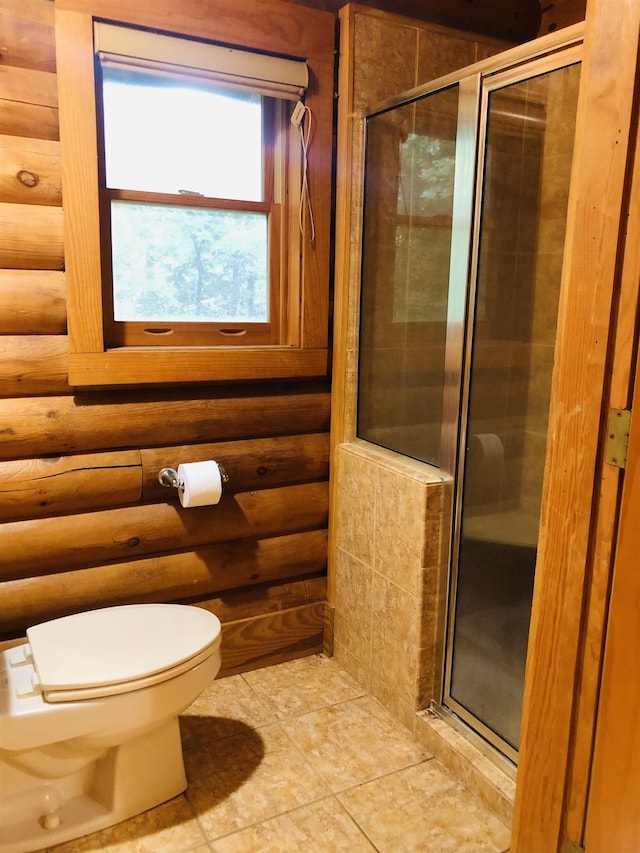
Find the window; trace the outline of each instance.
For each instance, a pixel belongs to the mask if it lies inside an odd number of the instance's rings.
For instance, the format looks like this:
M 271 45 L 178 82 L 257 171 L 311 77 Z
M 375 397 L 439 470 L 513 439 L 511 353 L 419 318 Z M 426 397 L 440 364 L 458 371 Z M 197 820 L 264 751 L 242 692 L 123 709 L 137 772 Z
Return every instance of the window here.
M 148 12 L 134 11 L 136 21 L 106 22 L 93 15 L 64 10 L 65 0 L 57 0 L 58 64 L 66 242 L 71 385 L 129 384 L 324 375 L 327 368 L 330 178 L 332 90 L 327 59 L 333 64 L 333 35 L 304 58 L 266 54 L 261 39 L 276 51 L 278 38 L 258 37 L 228 47 L 229 30 L 252 30 L 224 19 L 219 42 L 213 38 L 217 22 L 190 21 L 181 34 L 159 33 L 157 24 L 171 4 L 165 0 Z M 306 174 L 300 128 L 290 121 L 295 105 L 304 96 L 316 128 L 310 147 Z M 313 240 L 299 228 L 302 189 L 311 186 L 315 232 Z M 220 12 L 231 9 L 240 22 L 245 4 L 219 0 Z M 297 21 L 311 10 L 296 9 L 290 13 Z
M 102 276 L 106 343 L 116 345 L 192 345 L 278 344 L 280 340 L 280 311 L 286 282 L 280 271 L 287 247 L 283 243 L 283 197 L 300 192 L 300 175 L 286 170 L 289 152 L 296 153 L 296 128 L 290 123 L 291 105 L 305 93 L 308 76 L 306 64 L 98 22 L 94 26 L 98 71 L 99 137 L 101 153 Z

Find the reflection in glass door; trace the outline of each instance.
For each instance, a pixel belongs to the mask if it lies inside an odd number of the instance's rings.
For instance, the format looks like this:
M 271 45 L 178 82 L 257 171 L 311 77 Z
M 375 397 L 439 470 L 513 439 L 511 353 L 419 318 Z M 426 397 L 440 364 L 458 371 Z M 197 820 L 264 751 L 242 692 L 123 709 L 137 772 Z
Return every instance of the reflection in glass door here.
M 361 438 L 435 465 L 441 465 L 441 432 L 449 302 L 449 283 L 459 98 L 458 84 L 372 117 L 367 124 L 366 186 L 365 191 L 361 315 L 358 411 L 358 433 Z
M 518 749 L 527 644 L 537 543 L 556 326 L 579 76 L 577 63 L 506 86 L 494 80 L 485 94 L 486 122 L 475 287 L 468 329 L 469 362 L 462 425 L 456 532 L 454 540 L 451 617 L 444 703 L 514 759 Z

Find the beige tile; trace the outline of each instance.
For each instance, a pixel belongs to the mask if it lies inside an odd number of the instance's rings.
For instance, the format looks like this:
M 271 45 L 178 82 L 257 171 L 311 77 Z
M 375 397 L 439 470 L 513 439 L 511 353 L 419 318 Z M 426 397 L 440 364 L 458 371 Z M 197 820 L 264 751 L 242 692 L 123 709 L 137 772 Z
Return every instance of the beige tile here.
M 350 441 L 355 438 L 356 430 L 356 410 L 358 363 L 358 353 L 356 349 L 347 350 L 346 357 L 345 377 L 344 390 L 343 421 L 344 437 L 346 441 Z
M 335 556 L 335 610 L 334 633 L 335 642 L 342 646 L 368 669 L 370 665 L 372 628 L 372 569 L 341 548 L 337 548 Z
M 349 241 L 352 247 L 357 250 L 357 254 L 351 254 L 350 273 L 350 294 L 359 295 L 362 258 L 361 246 L 362 236 L 363 205 L 364 182 L 362 178 L 364 167 L 365 125 L 364 119 L 359 115 L 354 115 L 352 119 L 351 132 L 352 149 L 351 156 L 351 202 L 349 220 Z M 355 313 L 350 316 L 354 316 L 359 313 L 359 303 L 353 306 Z
M 506 827 L 473 795 L 451 777 L 435 759 L 374 780 L 337 796 L 380 853 L 412 853 L 498 853 L 509 845 L 509 833 Z
M 424 760 L 427 754 L 380 704 L 368 696 L 322 709 L 282 723 L 283 728 L 334 792 L 356 785 L 379 776 Z
M 50 853 L 89 853 L 89 851 L 109 851 L 109 853 L 178 853 L 184 851 L 191 851 L 197 853 L 208 850 L 205 837 L 185 797 L 181 796 L 135 817 L 109 828 L 82 838 L 49 848 Z
M 190 782 L 187 795 L 209 839 L 228 834 L 296 807 L 324 797 L 329 793 L 327 786 L 279 725 L 273 724 L 256 731 L 248 730 L 244 733 L 205 744 L 200 749 L 188 751 L 185 756 L 188 777 Z
M 432 701 L 436 701 L 439 695 L 439 668 L 442 657 L 442 643 L 434 642 L 418 650 L 417 678 L 415 688 L 415 702 L 413 706 L 414 712 L 429 707 Z
M 422 565 L 429 568 L 439 568 L 442 558 L 443 539 L 446 528 L 444 524 L 445 518 L 445 500 L 448 496 L 448 491 L 444 484 L 428 484 L 426 494 L 426 501 L 425 524 L 423 538 L 423 544 Z
M 418 83 L 424 83 L 472 64 L 475 60 L 475 43 L 467 38 L 457 38 L 452 34 L 443 34 L 433 31 L 426 31 L 420 30 L 420 47 L 418 61 L 419 68 L 418 75 Z
M 388 693 L 396 693 L 404 702 L 416 704 L 421 624 L 421 600 L 387 579 L 374 573 L 372 595 L 372 623 L 374 627 L 371 644 L 373 662 L 371 687 L 373 695 L 389 707 Z M 423 570 L 417 569 L 419 575 Z
M 364 691 L 370 693 L 371 677 L 371 668 L 369 658 L 365 663 L 353 654 L 351 651 L 341 644 L 340 640 L 334 638 L 334 660 L 342 667 L 363 687 Z
M 440 579 L 436 569 L 426 569 L 424 573 L 424 591 L 420 601 L 419 626 L 419 633 L 421 650 L 433 649 L 440 639 L 440 621 L 444 616 L 446 603 L 443 599 L 447 591 L 438 587 Z
M 442 584 L 439 569 L 424 569 L 424 588 L 420 603 L 419 626 L 419 648 L 417 649 L 416 678 L 415 688 L 416 700 L 415 708 L 424 708 L 437 697 L 438 689 L 439 675 L 443 653 L 444 633 L 443 628 L 446 618 L 446 586 Z
M 235 675 L 226 678 L 215 680 L 185 712 L 180 719 L 181 734 L 184 748 L 188 749 L 196 745 L 243 732 L 247 727 L 256 728 L 275 722 L 277 717 L 276 706 L 266 697 L 259 698 L 241 675 Z
M 334 798 L 329 798 L 292 811 L 214 842 L 210 845 L 213 853 L 299 853 L 306 850 L 315 853 L 335 853 L 342 850 L 351 853 L 368 853 L 375 850 L 342 807 Z
M 243 677 L 260 699 L 275 707 L 276 715 L 281 719 L 299 715 L 325 706 L 342 702 L 362 696 L 365 691 L 335 661 L 322 655 L 314 655 L 277 665 L 245 673 Z
M 421 572 L 424 549 L 424 536 L 427 501 L 427 488 L 424 483 L 380 467 L 376 473 L 376 516 L 375 547 L 373 567 L 378 572 L 414 596 L 419 595 L 421 584 Z
M 354 109 L 358 110 L 373 106 L 377 101 L 390 97 L 415 85 L 415 68 L 417 44 L 417 30 L 413 27 L 389 21 L 382 21 L 364 11 L 357 14 L 355 37 L 354 78 Z M 384 57 L 384 73 L 380 73 L 380 57 Z
M 416 723 L 416 710 L 414 701 L 408 701 L 396 692 L 385 688 L 384 680 L 378 677 L 377 671 L 374 671 L 374 676 L 372 679 L 372 688 L 371 693 L 384 708 L 390 712 L 401 728 L 405 729 L 409 734 L 414 735 Z
M 375 524 L 375 483 L 371 463 L 350 452 L 348 445 L 341 445 L 338 451 L 337 477 L 339 485 L 335 516 L 337 545 L 367 565 L 373 565 L 373 540 Z

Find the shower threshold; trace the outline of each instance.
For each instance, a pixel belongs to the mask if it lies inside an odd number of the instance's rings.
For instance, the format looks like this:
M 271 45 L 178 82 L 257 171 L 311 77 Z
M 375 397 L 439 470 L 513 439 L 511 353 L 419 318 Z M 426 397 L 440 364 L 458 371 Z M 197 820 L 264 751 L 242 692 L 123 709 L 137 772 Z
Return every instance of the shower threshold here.
M 511 825 L 513 814 L 516 769 L 515 765 L 485 741 L 454 715 L 444 709 L 430 708 L 417 712 L 415 734 L 418 741 L 471 790 L 507 825 Z

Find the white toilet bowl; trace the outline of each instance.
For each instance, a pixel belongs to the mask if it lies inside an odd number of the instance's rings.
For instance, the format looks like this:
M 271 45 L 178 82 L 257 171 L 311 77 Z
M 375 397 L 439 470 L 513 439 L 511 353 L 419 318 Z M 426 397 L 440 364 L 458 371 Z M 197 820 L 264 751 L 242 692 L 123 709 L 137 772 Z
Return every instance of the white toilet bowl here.
M 0 653 L 0 852 L 26 853 L 87 834 L 129 818 L 182 792 L 187 787 L 177 716 L 191 704 L 216 675 L 220 666 L 220 622 L 214 615 L 200 608 L 181 605 L 147 604 L 107 608 L 69 616 L 29 628 L 26 642 Z

